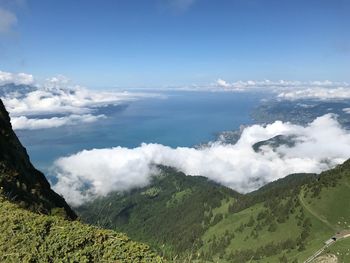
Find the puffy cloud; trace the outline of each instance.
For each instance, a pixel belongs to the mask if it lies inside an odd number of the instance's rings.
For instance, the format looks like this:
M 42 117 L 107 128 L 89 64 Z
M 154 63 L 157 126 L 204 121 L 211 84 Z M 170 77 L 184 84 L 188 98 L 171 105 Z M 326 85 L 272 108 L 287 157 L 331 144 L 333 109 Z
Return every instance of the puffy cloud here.
M 18 74 L 0 71 L 0 86 L 12 83 L 16 85 L 30 85 L 34 83 L 34 79 L 32 75 L 23 73 L 18 73 Z M 0 20 L 1 18 L 1 13 L 0 15 Z M 0 88 L 1 90 L 1 86 Z
M 0 34 L 2 33 L 6 33 L 11 31 L 13 27 L 17 24 L 17 18 L 15 14 L 10 11 L 7 10 L 0 7 Z
M 224 80 L 219 78 L 217 81 L 217 85 L 220 87 L 227 88 L 231 87 L 231 86 L 228 82 Z
M 159 144 L 145 144 L 133 149 L 118 147 L 107 149 L 99 149 L 85 150 L 71 156 L 60 158 L 55 162 L 53 170 L 56 174 L 58 181 L 54 188 L 58 192 L 64 195 L 67 200 L 73 205 L 78 205 L 97 196 L 103 196 L 112 191 L 123 191 L 135 187 L 143 186 L 147 184 L 151 175 L 156 173 L 156 165 L 160 164 L 174 167 L 189 175 L 202 175 L 241 192 L 246 192 L 254 190 L 266 183 L 285 176 L 291 173 L 304 172 L 320 172 L 344 161 L 350 156 L 350 132 L 342 128 L 333 115 L 326 115 L 316 119 L 306 127 L 278 121 L 265 126 L 253 125 L 244 129 L 239 140 L 234 144 L 223 144 L 219 142 L 214 142 L 201 148 L 195 148 L 183 147 L 173 148 Z M 295 145 L 291 146 L 281 145 L 276 148 L 272 148 L 268 145 L 261 147 L 261 151 L 255 152 L 252 147 L 257 142 L 269 139 L 278 135 L 293 135 Z M 330 138 L 338 138 L 331 141 Z
M 31 130 L 36 129 L 50 128 L 54 128 L 67 125 L 73 125 L 85 123 L 89 123 L 94 122 L 102 118 L 106 118 L 106 115 L 95 115 L 89 114 L 77 115 L 73 114 L 66 116 L 62 117 L 42 118 L 43 119 L 35 118 L 28 118 L 24 116 L 16 117 L 12 117 L 11 121 L 13 128 L 18 130 L 21 129 L 27 129 Z
M 142 94 L 123 92 L 113 92 L 93 91 L 83 88 L 77 86 L 72 88 L 63 88 L 59 87 L 42 89 L 37 89 L 24 94 L 18 94 L 14 93 L 4 97 L 4 103 L 12 116 L 18 116 L 27 115 L 25 116 L 53 113 L 64 113 L 85 114 L 94 112 L 95 108 L 107 105 L 116 104 L 123 102 L 134 100 L 142 96 Z
M 96 91 L 87 89 L 76 85 L 72 85 L 68 78 L 61 75 L 48 79 L 42 83 L 35 83 L 32 75 L 22 73 L 16 74 L 0 71 L 0 96 L 11 116 L 12 122 L 14 129 L 37 129 L 58 127 L 64 125 L 71 125 L 96 121 L 106 116 L 98 114 L 99 109 L 106 106 L 117 105 L 130 102 L 142 98 L 160 96 L 157 94 L 120 91 Z M 46 117 L 50 114 L 50 118 Z
M 346 87 L 334 87 L 336 88 L 318 87 L 310 88 L 294 90 L 282 92 L 278 94 L 278 98 L 285 99 L 293 100 L 304 99 L 316 99 L 321 100 L 342 99 L 349 99 L 350 97 L 350 87 L 348 86 Z

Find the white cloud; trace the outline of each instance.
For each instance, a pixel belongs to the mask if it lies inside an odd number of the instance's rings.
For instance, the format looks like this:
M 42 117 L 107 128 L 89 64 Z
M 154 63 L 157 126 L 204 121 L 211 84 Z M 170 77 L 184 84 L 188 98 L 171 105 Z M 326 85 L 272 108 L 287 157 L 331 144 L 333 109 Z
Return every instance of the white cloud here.
M 216 142 L 200 149 L 184 147 L 173 148 L 158 144 L 143 144 L 139 147 L 131 149 L 120 147 L 101 149 L 85 150 L 71 156 L 60 158 L 55 162 L 54 169 L 57 175 L 58 182 L 53 188 L 64 196 L 72 205 L 78 205 L 97 196 L 103 196 L 112 191 L 121 191 L 147 184 L 151 175 L 155 172 L 154 164 L 160 164 L 174 167 L 190 175 L 202 175 L 241 192 L 251 191 L 266 183 L 285 176 L 291 173 L 304 172 L 320 172 L 344 161 L 350 156 L 350 132 L 343 129 L 332 115 L 326 115 L 317 119 L 305 127 L 279 121 L 266 126 L 255 125 L 245 128 L 238 142 L 233 145 L 226 145 Z M 268 146 L 262 147 L 262 152 L 256 152 L 252 149 L 252 145 L 260 141 L 269 139 L 277 135 L 295 135 L 297 143 L 294 147 L 280 146 L 274 150 Z M 333 141 L 329 138 L 338 138 Z M 86 187 L 86 191 L 81 190 Z
M 277 98 L 289 100 L 308 99 L 324 100 L 341 99 L 350 99 L 350 84 L 346 82 L 333 82 L 328 80 L 322 81 L 308 81 L 304 82 L 300 81 L 290 81 L 286 80 L 272 81 L 268 80 L 258 81 L 251 80 L 245 81 L 238 81 L 230 83 L 220 78 L 209 88 L 212 90 L 235 91 L 255 91 L 259 90 L 266 91 L 270 91 L 277 94 Z
M 17 18 L 15 14 L 7 10 L 0 7 L 0 34 L 2 33 L 6 33 L 11 31 L 13 27 L 17 24 Z
M 328 87 L 317 87 L 287 91 L 279 93 L 277 97 L 283 99 L 293 100 L 302 99 L 315 99 L 322 100 L 343 99 L 350 99 L 350 87 L 348 86 L 346 87 L 334 87 L 336 88 Z
M 18 74 L 0 71 L 0 86 L 12 83 L 18 85 L 30 85 L 34 83 L 34 79 L 32 75 L 23 73 L 18 73 Z M 0 15 L 1 17 L 1 13 Z M 0 88 L 1 90 L 1 86 Z
M 23 129 L 27 129 L 31 130 L 35 129 L 52 128 L 56 128 L 61 126 L 70 125 L 75 125 L 85 123 L 91 123 L 106 117 L 105 115 L 95 115 L 89 114 L 77 115 L 73 114 L 66 116 L 62 117 L 42 118 L 43 119 L 35 118 L 28 118 L 24 116 L 16 117 L 11 117 L 11 121 L 13 129 L 17 129 L 18 130 Z
M 350 114 L 350 108 L 344 108 L 343 111 L 344 112 L 348 114 Z
M 234 90 L 237 89 L 242 90 L 263 88 L 277 91 L 294 89 L 297 88 L 303 89 L 324 88 L 332 88 L 341 86 L 342 87 L 349 87 L 350 85 L 345 82 L 333 82 L 328 80 L 322 81 L 308 81 L 304 82 L 300 81 L 280 80 L 276 81 L 266 80 L 253 80 L 230 82 L 224 80 L 219 78 L 213 86 L 221 87 Z
M 16 74 L 0 71 L 0 96 L 10 114 L 14 129 L 37 129 L 57 127 L 64 125 L 71 125 L 89 121 L 92 122 L 101 119 L 101 115 L 97 113 L 99 108 L 107 106 L 116 105 L 133 101 L 142 98 L 159 96 L 158 94 L 120 91 L 96 91 L 87 89 L 78 85 L 74 85 L 65 77 L 60 75 L 46 80 L 42 83 L 35 82 L 33 76 L 28 74 L 22 73 Z M 19 85 L 26 85 L 25 88 L 13 86 L 12 84 Z M 50 118 L 44 117 L 39 117 L 48 115 L 54 115 Z M 35 119 L 30 117 L 35 115 Z
M 232 86 L 227 82 L 224 80 L 219 78 L 217 81 L 217 85 L 220 87 L 227 88 Z

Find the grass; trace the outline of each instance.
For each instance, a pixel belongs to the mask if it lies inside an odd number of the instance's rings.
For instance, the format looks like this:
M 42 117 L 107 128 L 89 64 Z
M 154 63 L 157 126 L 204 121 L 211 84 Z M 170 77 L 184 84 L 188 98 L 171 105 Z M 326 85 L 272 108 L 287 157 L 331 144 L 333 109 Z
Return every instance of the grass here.
M 331 225 L 332 225 L 335 230 L 341 230 L 348 227 L 350 224 L 350 208 L 349 204 L 350 196 L 350 190 L 348 186 L 349 180 L 348 178 L 342 178 L 339 182 L 336 187 L 327 188 L 323 189 L 318 199 L 312 198 L 309 195 L 305 200 L 307 201 L 308 205 L 313 211 L 317 211 L 318 214 Z
M 132 241 L 125 234 L 121 234 L 110 230 L 106 230 L 84 224 L 77 221 L 69 221 L 57 216 L 40 215 L 21 208 L 0 197 L 0 262 L 131 262 L 162 262 L 163 260 L 158 256 L 146 245 Z
M 323 188 L 318 198 L 312 198 L 309 194 L 305 199 L 303 190 L 300 194 L 301 206 L 306 217 L 310 219 L 311 223 L 311 228 L 310 235 L 307 239 L 307 244 L 304 250 L 300 251 L 293 249 L 283 252 L 290 262 L 295 259 L 301 260 L 305 260 L 325 244 L 323 243 L 337 232 L 335 231 L 347 228 L 350 224 L 350 208 L 347 201 L 350 200 L 349 179 L 344 177 L 338 183 L 336 187 Z M 224 210 L 228 204 L 224 201 L 221 206 L 212 211 L 219 212 L 224 214 L 224 219 L 214 226 L 208 229 L 203 236 L 204 245 L 202 251 L 208 250 L 210 242 L 214 236 L 218 237 L 223 236 L 225 232 L 234 232 L 234 237 L 224 251 L 226 254 L 236 250 L 247 249 L 256 249 L 270 242 L 277 242 L 288 238 L 295 239 L 300 235 L 301 230 L 297 223 L 295 215 L 291 215 L 286 222 L 278 224 L 276 231 L 270 232 L 265 228 L 260 231 L 258 237 L 254 238 L 249 235 L 256 223 L 251 227 L 246 226 L 242 232 L 233 231 L 241 225 L 246 225 L 249 221 L 251 217 L 256 218 L 259 213 L 265 209 L 262 202 L 237 213 L 231 214 Z M 261 259 L 256 262 L 280 262 L 280 255 Z M 346 255 L 348 242 L 342 241 L 344 245 L 342 247 L 340 242 L 334 249 L 343 248 L 346 252 L 338 252 Z M 215 256 L 214 258 L 219 262 L 230 262 Z
M 219 186 L 214 185 L 198 177 L 189 177 L 172 172 L 156 182 L 147 189 L 139 190 L 157 194 L 154 198 L 148 199 L 136 191 L 125 197 L 127 210 L 117 210 L 114 214 L 110 212 L 104 214 L 121 227 L 125 226 L 125 231 L 139 237 L 155 246 L 164 244 L 159 251 L 164 251 L 164 256 L 171 258 L 176 254 L 178 259 L 185 259 L 181 253 L 186 252 L 186 262 L 270 262 L 302 262 L 324 246 L 324 242 L 334 235 L 337 231 L 347 228 L 350 224 L 350 208 L 348 204 L 350 197 L 350 161 L 343 165 L 324 173 L 320 176 L 312 175 L 292 175 L 285 179 L 271 184 L 252 194 L 243 196 L 229 191 Z M 91 208 L 101 208 L 100 203 L 96 202 L 92 205 L 88 205 L 83 212 L 93 212 Z M 129 217 L 126 225 L 122 220 L 120 225 L 115 219 L 125 214 Z M 123 201 L 119 198 L 112 200 L 101 200 L 102 204 L 106 202 L 112 202 L 117 206 Z M 188 235 L 193 230 L 197 231 L 194 236 Z M 162 190 L 156 192 L 154 187 Z M 153 223 L 153 230 L 147 233 L 151 228 Z M 141 237 L 140 232 L 145 234 Z
M 324 254 L 332 254 L 336 255 L 340 263 L 341 262 L 345 262 L 343 263 L 350 262 L 350 238 L 346 238 L 337 242 L 326 250 Z

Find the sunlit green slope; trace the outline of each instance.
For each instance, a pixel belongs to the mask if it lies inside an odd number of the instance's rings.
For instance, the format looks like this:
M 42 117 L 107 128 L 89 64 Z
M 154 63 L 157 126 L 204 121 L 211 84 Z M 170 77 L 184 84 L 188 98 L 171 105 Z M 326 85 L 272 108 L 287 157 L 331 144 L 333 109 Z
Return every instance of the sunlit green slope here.
M 171 259 L 181 259 L 190 257 L 192 262 L 302 262 L 323 246 L 325 241 L 341 230 L 348 229 L 350 220 L 349 202 L 350 198 L 350 161 L 319 175 L 307 174 L 295 174 L 269 184 L 250 194 L 242 195 L 200 177 L 185 176 L 170 169 L 166 170 L 160 178 L 156 178 L 150 186 L 123 194 L 114 193 L 105 198 L 101 198 L 78 209 L 79 214 L 90 223 L 100 224 L 111 228 L 124 231 L 133 238 L 151 244 Z

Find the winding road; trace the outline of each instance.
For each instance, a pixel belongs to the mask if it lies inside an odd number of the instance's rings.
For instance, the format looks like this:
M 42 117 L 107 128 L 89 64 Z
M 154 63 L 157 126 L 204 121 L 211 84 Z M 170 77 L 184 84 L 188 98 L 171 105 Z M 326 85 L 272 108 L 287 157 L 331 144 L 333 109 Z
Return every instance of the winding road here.
M 303 263 L 310 263 L 314 260 L 325 251 L 325 249 L 331 246 L 336 243 L 336 242 L 345 238 L 349 238 L 350 236 L 350 232 L 348 231 L 344 231 L 337 234 L 337 239 L 329 243 L 324 245 L 323 247 L 318 250 Z M 304 208 L 311 214 L 326 225 L 331 229 L 335 231 L 336 231 L 336 228 L 329 223 L 326 218 L 323 217 L 316 212 L 314 211 L 308 206 L 303 198 L 303 193 L 299 194 L 299 200 Z M 334 236 L 329 238 L 330 241 Z M 347 183 L 346 186 L 350 187 Z

